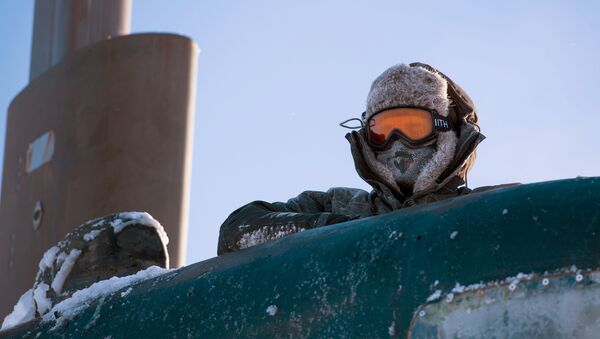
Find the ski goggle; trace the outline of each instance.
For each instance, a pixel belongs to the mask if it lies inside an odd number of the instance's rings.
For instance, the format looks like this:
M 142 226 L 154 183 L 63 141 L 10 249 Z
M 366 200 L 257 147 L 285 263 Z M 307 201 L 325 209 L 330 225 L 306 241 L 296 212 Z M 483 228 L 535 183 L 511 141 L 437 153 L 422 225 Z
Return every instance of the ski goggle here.
M 452 125 L 451 120 L 438 114 L 437 112 L 420 107 L 392 107 L 375 113 L 368 118 L 364 124 L 361 119 L 361 125 L 365 131 L 367 142 L 373 147 L 377 149 L 382 149 L 389 145 L 390 141 L 400 138 L 409 146 L 418 147 L 434 140 L 439 132 L 452 130 Z

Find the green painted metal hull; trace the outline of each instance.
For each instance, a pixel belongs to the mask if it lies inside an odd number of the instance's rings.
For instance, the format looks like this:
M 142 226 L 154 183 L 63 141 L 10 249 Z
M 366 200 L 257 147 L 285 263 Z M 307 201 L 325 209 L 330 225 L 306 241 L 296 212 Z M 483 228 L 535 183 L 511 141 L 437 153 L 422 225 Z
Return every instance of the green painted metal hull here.
M 580 178 L 518 186 L 467 196 L 295 234 L 272 242 L 191 265 L 138 285 L 125 298 L 119 293 L 111 294 L 98 309 L 97 302 L 64 327 L 50 331 L 53 323 L 31 323 L 2 334 L 6 336 L 81 337 L 199 337 L 204 338 L 269 337 L 389 337 L 391 325 L 396 336 L 405 337 L 414 312 L 432 294 L 434 281 L 440 281 L 435 288 L 449 291 L 457 282 L 463 285 L 504 279 L 519 273 L 541 273 L 575 265 L 579 268 L 596 268 L 600 266 L 600 178 Z M 278 308 L 273 316 L 265 310 L 273 304 Z M 99 311 L 99 318 L 93 323 L 94 311 Z

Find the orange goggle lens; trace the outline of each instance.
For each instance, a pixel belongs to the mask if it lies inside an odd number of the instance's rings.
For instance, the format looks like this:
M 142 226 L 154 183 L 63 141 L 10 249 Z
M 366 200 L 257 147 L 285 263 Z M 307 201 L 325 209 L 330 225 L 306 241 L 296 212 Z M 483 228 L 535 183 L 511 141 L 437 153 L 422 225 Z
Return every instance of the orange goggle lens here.
M 418 141 L 431 135 L 433 131 L 432 113 L 424 109 L 416 108 L 396 108 L 383 111 L 372 116 L 368 122 L 368 128 L 369 138 L 372 143 L 379 145 L 383 145 L 394 130 L 398 130 L 408 138 L 414 141 Z

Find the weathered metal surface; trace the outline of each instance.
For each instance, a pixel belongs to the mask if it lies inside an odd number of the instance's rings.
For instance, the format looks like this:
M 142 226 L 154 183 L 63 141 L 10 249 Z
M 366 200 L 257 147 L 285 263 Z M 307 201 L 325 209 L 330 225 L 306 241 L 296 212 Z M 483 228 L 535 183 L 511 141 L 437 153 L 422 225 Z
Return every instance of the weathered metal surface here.
M 65 326 L 51 331 L 53 323 L 31 323 L 3 334 L 4 336 L 47 337 L 178 337 L 223 338 L 252 337 L 356 337 L 406 337 L 413 315 L 437 289 L 448 292 L 458 284 L 466 285 L 503 280 L 520 272 L 542 274 L 574 265 L 583 271 L 600 266 L 600 178 L 587 178 L 524 185 L 413 207 L 377 217 L 363 219 L 304 232 L 195 264 L 135 286 L 124 298 L 117 292 L 106 298 L 103 304 L 96 302 Z
M 600 271 L 581 271 L 574 268 L 560 272 L 537 275 L 524 275 L 508 278 L 503 281 L 467 287 L 459 286 L 443 294 L 434 302 L 423 305 L 414 313 L 409 332 L 409 338 L 527 338 L 536 339 L 559 338 L 585 338 L 596 339 L 600 333 Z M 457 292 L 465 288 L 467 292 Z
M 68 55 L 80 48 L 113 37 L 128 34 L 130 30 L 131 0 L 36 0 L 33 30 L 30 72 L 30 81 L 61 61 Z
M 119 211 L 146 211 L 162 221 L 171 239 L 169 250 L 172 267 L 183 265 L 185 254 L 195 90 L 197 47 L 189 38 L 169 34 L 145 34 L 118 37 L 82 48 L 32 81 L 13 101 L 8 110 L 0 211 L 0 270 L 4 273 L 0 279 L 0 316 L 6 315 L 21 294 L 32 286 L 38 262 L 44 251 L 58 242 L 71 230 L 87 220 Z M 52 152 L 41 154 L 42 161 L 35 161 L 37 140 L 51 130 Z M 40 223 L 34 222 L 38 203 L 43 207 Z

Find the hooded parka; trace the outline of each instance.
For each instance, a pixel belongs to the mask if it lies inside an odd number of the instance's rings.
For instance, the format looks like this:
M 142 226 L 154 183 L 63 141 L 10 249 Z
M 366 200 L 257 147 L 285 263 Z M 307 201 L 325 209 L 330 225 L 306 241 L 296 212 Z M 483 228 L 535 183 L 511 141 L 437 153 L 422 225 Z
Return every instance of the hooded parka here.
M 217 251 L 219 255 L 245 248 L 279 238 L 292 233 L 360 218 L 382 214 L 410 206 L 442 200 L 477 191 L 487 190 L 494 187 L 487 187 L 471 190 L 465 187 L 467 173 L 474 163 L 476 146 L 485 138 L 481 133 L 477 121 L 477 112 L 474 103 L 464 90 L 443 74 L 429 65 L 414 62 L 410 67 L 422 67 L 443 77 L 448 83 L 447 93 L 451 103 L 449 109 L 451 114 L 456 120 L 458 142 L 454 156 L 447 168 L 438 178 L 433 186 L 428 189 L 405 196 L 391 178 L 384 177 L 376 171 L 373 157 L 365 138 L 363 129 L 347 133 L 346 138 L 350 144 L 352 154 L 357 172 L 372 188 L 371 192 L 353 188 L 338 187 L 332 188 L 325 192 L 306 191 L 286 202 L 269 203 L 262 201 L 254 201 L 234 211 L 221 226 Z

